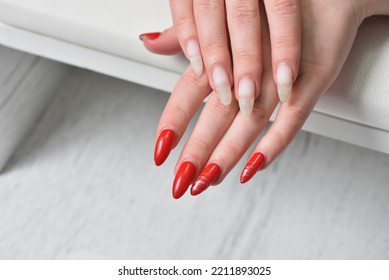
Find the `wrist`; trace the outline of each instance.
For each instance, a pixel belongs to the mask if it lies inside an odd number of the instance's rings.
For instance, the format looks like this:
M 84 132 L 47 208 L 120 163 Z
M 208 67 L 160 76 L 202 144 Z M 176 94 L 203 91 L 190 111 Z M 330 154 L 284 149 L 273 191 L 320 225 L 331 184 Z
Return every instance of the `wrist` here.
M 366 17 L 377 15 L 389 15 L 389 1 L 387 0 L 362 0 L 362 4 L 364 7 L 366 15 Z

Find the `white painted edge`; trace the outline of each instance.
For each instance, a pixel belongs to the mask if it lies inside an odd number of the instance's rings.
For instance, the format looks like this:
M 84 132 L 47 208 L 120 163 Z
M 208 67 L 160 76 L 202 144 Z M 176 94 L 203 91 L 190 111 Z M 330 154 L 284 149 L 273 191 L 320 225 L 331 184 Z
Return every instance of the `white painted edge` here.
M 133 61 L 128 59 L 91 49 L 35 33 L 17 28 L 0 22 L 0 43 L 6 46 L 68 64 L 87 69 L 118 78 L 137 83 L 142 85 L 169 92 L 173 89 L 176 82 L 180 78 L 180 73 L 175 73 L 167 70 Z
M 80 46 L 42 35 L 13 27 L 0 22 L 0 43 L 6 46 L 61 62 L 101 73 L 164 91 L 171 92 L 180 76 L 180 74 L 156 67 L 144 64 L 127 59 Z M 307 131 L 385 153 L 389 154 L 389 131 L 383 130 L 320 113 L 314 111 L 309 118 L 303 128 Z

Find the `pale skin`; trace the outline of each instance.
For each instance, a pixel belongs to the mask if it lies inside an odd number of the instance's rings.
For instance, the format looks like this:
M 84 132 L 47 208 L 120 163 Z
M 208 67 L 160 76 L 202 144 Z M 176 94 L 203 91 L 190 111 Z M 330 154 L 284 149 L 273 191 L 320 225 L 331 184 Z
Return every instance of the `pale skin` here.
M 176 34 L 183 51 L 192 64 L 194 71 L 198 74 L 203 73 L 203 62 L 209 82 L 213 90 L 217 92 L 223 104 L 229 105 L 231 101 L 231 90 L 226 89 L 233 85 L 236 98 L 239 102 L 241 111 L 246 115 L 250 114 L 255 98 L 259 96 L 261 91 L 263 65 L 262 60 L 261 18 L 266 17 L 265 10 L 267 15 L 271 39 L 273 75 L 274 80 L 277 84 L 277 72 L 281 76 L 280 85 L 285 81 L 289 91 L 298 73 L 301 49 L 301 13 L 300 0 L 263 0 L 264 10 L 260 10 L 260 1 L 256 0 L 169 0 Z
M 359 26 L 366 17 L 377 14 L 389 15 L 389 2 L 385 0 L 368 1 L 356 0 L 329 0 L 325 1 L 313 0 L 304 0 L 300 3 L 302 23 L 301 57 L 298 74 L 289 101 L 281 105 L 275 120 L 251 153 L 261 152 L 266 159 L 264 168 L 268 167 L 286 148 L 293 140 L 312 111 L 319 98 L 331 85 L 338 75 L 349 53 Z M 220 183 L 240 159 L 266 126 L 271 115 L 279 102 L 274 75 L 274 66 L 271 55 L 270 35 L 266 17 L 261 16 L 261 56 L 262 74 L 259 78 L 261 82 L 261 90 L 255 101 L 253 111 L 248 117 L 242 114 L 236 101 L 225 107 L 216 94 L 211 94 L 191 135 L 180 155 L 177 166 L 187 160 L 194 162 L 198 175 L 208 163 L 218 163 L 223 172 L 215 184 Z M 174 146 L 179 142 L 194 114 L 200 106 L 204 98 L 212 92 L 207 75 L 198 76 L 190 65 L 177 84 L 169 100 L 161 117 L 157 132 L 157 137 L 163 129 L 169 128 L 175 131 L 177 135 Z M 180 45 L 173 31 L 168 29 L 157 40 L 145 41 L 146 47 L 152 51 L 170 53 L 177 51 Z M 265 12 L 264 7 L 260 7 L 261 15 Z

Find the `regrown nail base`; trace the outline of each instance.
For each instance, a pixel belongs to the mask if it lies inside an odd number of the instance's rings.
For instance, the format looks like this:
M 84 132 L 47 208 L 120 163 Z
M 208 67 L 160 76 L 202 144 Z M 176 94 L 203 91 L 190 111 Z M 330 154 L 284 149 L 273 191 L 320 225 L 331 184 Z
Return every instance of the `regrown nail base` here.
M 207 165 L 197 178 L 195 182 L 193 184 L 191 188 L 191 195 L 195 196 L 198 195 L 203 192 L 210 186 L 219 178 L 221 174 L 221 170 L 220 166 L 214 163 L 210 163 L 212 164 Z
M 238 90 L 238 98 L 240 110 L 243 115 L 247 117 L 250 116 L 251 113 L 253 109 L 255 97 L 255 81 L 248 77 L 244 77 L 239 81 Z
M 156 143 L 155 149 L 154 152 L 154 160 L 156 165 L 159 166 L 163 164 L 169 155 L 173 147 L 173 142 L 175 137 L 175 133 L 173 130 L 167 129 L 161 132 Z
M 228 74 L 224 67 L 217 65 L 219 66 L 215 66 L 212 72 L 212 75 L 216 93 L 217 93 L 220 100 L 222 104 L 226 106 L 230 105 L 232 101 L 232 96 L 231 85 L 230 83 Z
M 249 160 L 245 166 L 241 174 L 240 178 L 240 182 L 243 184 L 249 181 L 256 173 L 258 171 L 264 167 L 265 163 L 265 157 L 262 153 L 258 152 L 253 155 Z
M 277 68 L 277 89 L 279 97 L 279 98 L 282 103 L 287 102 L 290 97 L 292 91 L 293 81 L 293 71 L 291 65 L 290 65 L 286 63 L 280 63 Z
M 190 61 L 194 72 L 199 76 L 201 76 L 203 72 L 203 63 L 200 51 L 200 47 L 197 41 L 193 39 L 192 39 L 187 42 L 187 52 L 188 58 Z
M 173 185 L 172 193 L 174 198 L 178 199 L 183 196 L 192 183 L 195 178 L 196 172 L 196 168 L 194 164 L 192 162 L 186 161 L 181 164 L 179 169 L 175 177 Z

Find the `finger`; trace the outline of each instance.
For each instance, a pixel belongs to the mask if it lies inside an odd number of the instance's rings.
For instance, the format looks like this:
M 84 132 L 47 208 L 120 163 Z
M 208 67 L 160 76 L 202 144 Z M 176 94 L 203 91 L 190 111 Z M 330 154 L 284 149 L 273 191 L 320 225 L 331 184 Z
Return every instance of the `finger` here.
M 210 155 L 225 133 L 234 119 L 238 111 L 238 106 L 236 101 L 232 102 L 230 106 L 223 105 L 215 93 L 213 93 L 206 104 L 189 139 L 182 152 L 176 167 L 176 175 L 173 187 L 173 196 L 177 198 L 181 197 L 186 191 L 195 178 L 199 171 L 202 170 Z M 187 173 L 186 168 L 188 165 L 192 165 L 192 172 Z
M 217 93 L 221 101 L 225 105 L 230 105 L 232 98 L 232 93 L 231 89 L 232 85 L 231 62 L 229 48 L 229 44 L 227 32 L 225 9 L 224 0 L 194 0 L 194 13 L 201 50 L 206 70 L 211 86 Z
M 268 28 L 265 18 L 261 17 L 261 22 L 261 40 L 263 43 L 263 82 L 261 88 L 261 95 L 256 99 L 252 113 L 249 117 L 245 116 L 240 111 L 231 125 L 229 129 L 219 143 L 210 157 L 206 168 L 202 171 L 193 184 L 190 192 L 194 195 L 198 195 L 211 185 L 220 183 L 228 173 L 235 165 L 247 150 L 248 148 L 259 134 L 267 123 L 272 113 L 278 102 L 278 98 L 271 68 L 270 49 L 270 40 Z M 265 11 L 261 3 L 260 8 L 261 13 Z
M 194 71 L 197 75 L 201 75 L 203 71 L 203 65 L 200 48 L 198 41 L 197 31 L 193 11 L 193 1 L 189 0 L 181 1 L 183 0 L 170 0 L 170 7 L 172 15 L 173 21 L 174 26 L 177 37 L 183 51 L 186 56 L 190 61 Z
M 235 85 L 235 93 L 236 97 L 239 102 L 240 110 L 244 115 L 249 116 L 253 108 L 255 98 L 258 97 L 261 86 L 262 66 L 261 21 L 260 17 L 259 4 L 258 0 L 250 0 L 246 1 L 236 0 L 227 0 L 226 3 L 228 28 L 230 37 L 233 62 L 233 69 Z
M 157 139 L 154 154 L 154 159 L 157 166 L 161 165 L 167 158 L 170 152 L 178 143 L 185 131 L 190 121 L 195 113 L 202 103 L 204 99 L 211 91 L 207 78 L 204 75 L 200 77 L 194 73 L 190 66 L 179 80 L 162 114 L 157 131 Z
M 280 155 L 293 140 L 302 127 L 308 117 L 312 111 L 322 92 L 325 92 L 327 83 L 317 83 L 317 80 L 314 74 L 307 74 L 302 76 L 297 80 L 293 90 L 294 91 L 289 102 L 282 104 L 271 127 L 260 141 L 252 153 L 249 160 L 244 169 L 241 175 L 241 182 L 244 183 L 251 179 L 256 173 L 256 172 L 265 168 L 270 165 L 272 161 Z
M 181 50 L 181 48 L 173 28 L 169 28 L 161 33 L 158 32 L 141 34 L 139 37 L 143 42 L 146 48 L 150 51 L 154 53 L 167 55 L 179 53 Z
M 266 126 L 271 115 L 276 107 L 278 100 L 274 89 L 274 93 L 261 97 L 255 101 L 253 111 L 249 118 L 241 113 L 238 114 L 230 128 L 222 140 L 216 148 L 210 159 L 210 162 L 219 162 L 222 167 L 222 172 L 219 178 L 215 183 L 216 184 L 220 183 L 239 161 L 251 145 Z
M 204 169 L 197 178 L 193 184 L 191 191 L 191 195 L 197 195 L 203 192 L 210 186 L 220 183 L 241 158 L 267 124 L 271 114 L 278 103 L 278 98 L 274 83 L 273 86 L 268 88 L 270 91 L 256 99 L 252 114 L 248 117 L 239 112 L 231 124 L 228 130 L 224 135 L 215 148 Z M 272 82 L 272 74 L 270 70 L 269 76 Z
M 279 97 L 281 102 L 287 102 L 292 91 L 293 84 L 299 72 L 299 67 L 301 52 L 301 13 L 300 0 L 264 0 L 267 15 L 269 24 L 271 38 L 272 58 L 274 78 L 277 84 Z

